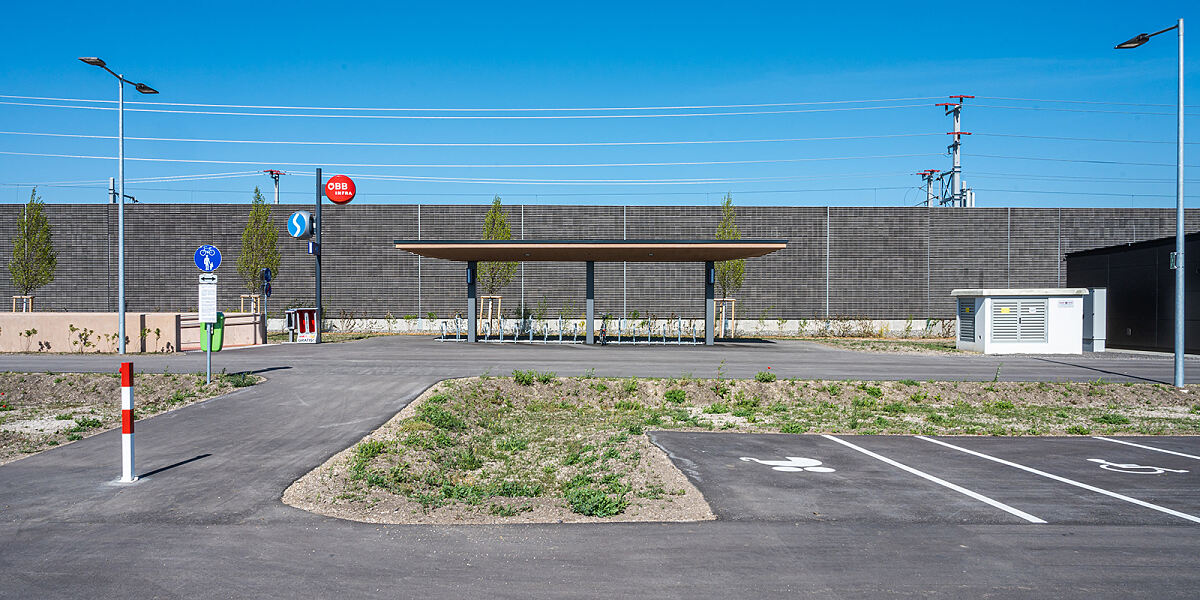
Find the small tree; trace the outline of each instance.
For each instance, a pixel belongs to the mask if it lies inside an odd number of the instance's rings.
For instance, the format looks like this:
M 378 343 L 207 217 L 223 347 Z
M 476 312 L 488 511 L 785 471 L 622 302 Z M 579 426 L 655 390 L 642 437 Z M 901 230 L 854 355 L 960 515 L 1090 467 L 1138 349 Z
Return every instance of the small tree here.
M 490 261 L 479 264 L 479 279 L 487 295 L 494 295 L 514 278 L 517 270 L 517 262 L 498 262 Z M 512 240 L 511 230 L 508 224 L 506 215 L 502 209 L 500 196 L 495 196 L 491 207 L 487 213 L 484 220 L 482 236 L 483 240 Z
M 238 274 L 243 278 L 246 288 L 253 293 L 261 292 L 262 284 L 261 273 L 263 269 L 270 269 L 273 276 L 277 276 L 280 262 L 280 256 L 277 246 L 278 232 L 270 220 L 270 208 L 258 187 L 256 185 L 248 221 L 242 234 L 242 249 L 237 261 Z
M 12 257 L 8 265 L 14 287 L 24 295 L 28 295 L 35 290 L 53 281 L 57 263 L 57 254 L 53 246 L 51 227 L 44 211 L 44 205 L 34 188 L 31 192 L 30 200 L 23 208 L 17 224 L 17 234 L 13 240 L 13 250 Z
M 722 298 L 727 298 L 738 291 L 743 284 L 745 272 L 745 259 L 737 259 L 717 262 L 715 266 L 716 270 L 716 282 Z M 741 234 L 735 222 L 736 217 L 735 210 L 732 205 L 732 195 L 728 192 L 722 202 L 722 217 L 716 232 L 716 240 L 734 240 L 741 239 Z

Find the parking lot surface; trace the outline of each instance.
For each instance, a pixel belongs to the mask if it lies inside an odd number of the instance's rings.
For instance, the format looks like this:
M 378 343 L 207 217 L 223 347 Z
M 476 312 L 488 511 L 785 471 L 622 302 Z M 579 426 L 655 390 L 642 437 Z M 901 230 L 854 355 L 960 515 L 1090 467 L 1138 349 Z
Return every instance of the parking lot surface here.
M 570 377 L 594 369 L 597 376 L 713 376 L 721 365 L 727 377 L 750 377 L 767 366 L 784 377 L 991 380 L 1001 365 L 1001 379 L 1171 381 L 1171 357 L 979 357 L 863 354 L 797 342 L 702 347 L 598 348 L 443 344 L 426 339 L 379 338 L 349 343 L 236 350 L 213 356 L 216 370 L 258 372 L 268 380 L 256 386 L 137 422 L 138 483 L 118 486 L 120 435 L 113 430 L 0 466 L 0 598 L 340 598 L 353 597 L 494 598 L 554 597 L 805 598 L 1194 598 L 1200 586 L 1200 528 L 1196 473 L 1200 444 L 1189 438 L 1127 438 L 1126 444 L 1091 438 L 945 438 L 654 433 L 655 439 L 704 492 L 719 520 L 699 523 L 464 526 L 382 526 L 321 517 L 283 505 L 279 496 L 294 480 L 378 427 L 430 385 L 443 378 L 536 369 Z M 0 355 L 0 370 L 116 372 L 116 356 Z M 138 371 L 203 371 L 203 355 L 131 356 Z
M 930 438 L 922 436 L 843 436 L 653 432 L 652 438 L 706 495 L 719 518 L 733 520 L 806 521 L 848 521 L 947 524 L 1176 525 L 1190 528 L 1200 526 L 1200 438 Z M 1195 455 L 1173 454 L 1156 450 L 1167 447 L 1191 449 Z

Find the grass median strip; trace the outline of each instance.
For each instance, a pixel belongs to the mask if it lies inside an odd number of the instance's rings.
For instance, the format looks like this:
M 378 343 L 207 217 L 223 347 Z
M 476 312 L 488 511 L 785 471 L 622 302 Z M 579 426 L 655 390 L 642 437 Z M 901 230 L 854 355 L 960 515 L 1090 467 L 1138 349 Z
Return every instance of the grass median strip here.
M 65 443 L 72 442 L 120 425 L 121 379 L 116 373 L 0 373 L 0 464 Z M 211 384 L 204 384 L 204 373 L 169 374 L 137 373 L 134 380 L 135 418 L 144 418 L 257 383 L 262 378 L 245 373 L 223 374 L 214 378 Z
M 298 481 L 283 495 L 286 502 L 318 513 L 372 522 L 481 523 L 610 520 L 694 520 L 712 517 L 699 494 L 647 438 L 648 429 L 791 433 L 973 435 L 1200 434 L 1200 408 L 1189 394 L 1158 384 L 1071 383 L 868 381 L 808 381 L 780 379 L 768 368 L 753 379 L 559 377 L 552 373 L 517 370 L 509 377 L 487 377 L 445 381 L 432 388 L 383 427 Z

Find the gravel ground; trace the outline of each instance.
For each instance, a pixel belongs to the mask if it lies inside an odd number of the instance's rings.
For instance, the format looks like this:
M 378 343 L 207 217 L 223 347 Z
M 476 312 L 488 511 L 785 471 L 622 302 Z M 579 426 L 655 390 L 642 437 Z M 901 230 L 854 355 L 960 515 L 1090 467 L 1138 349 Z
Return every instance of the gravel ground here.
M 88 373 L 0 373 L 0 465 L 43 450 L 87 437 L 119 425 L 121 393 L 119 375 Z M 255 376 L 218 376 L 209 385 L 204 384 L 204 374 L 135 374 L 134 383 L 135 416 L 142 418 L 217 396 L 244 385 L 251 385 L 260 380 Z

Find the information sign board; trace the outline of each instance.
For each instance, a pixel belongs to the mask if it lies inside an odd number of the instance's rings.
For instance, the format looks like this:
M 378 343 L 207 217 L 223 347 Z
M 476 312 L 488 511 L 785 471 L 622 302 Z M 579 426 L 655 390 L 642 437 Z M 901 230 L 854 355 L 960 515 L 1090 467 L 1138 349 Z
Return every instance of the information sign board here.
M 214 283 L 199 283 L 198 306 L 199 322 L 206 324 L 217 322 L 217 285 Z

